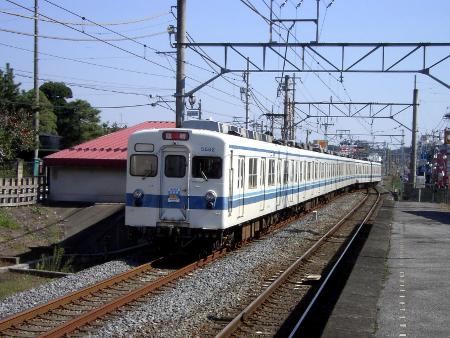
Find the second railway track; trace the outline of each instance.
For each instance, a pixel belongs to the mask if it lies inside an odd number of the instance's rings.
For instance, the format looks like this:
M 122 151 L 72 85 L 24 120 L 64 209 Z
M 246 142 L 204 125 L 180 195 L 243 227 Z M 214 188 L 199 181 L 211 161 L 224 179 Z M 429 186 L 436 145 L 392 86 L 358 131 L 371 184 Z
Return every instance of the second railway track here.
M 343 243 L 348 242 L 358 225 L 363 225 L 372 214 L 380 199 L 380 194 L 376 192 L 371 194 L 350 212 L 322 237 L 308 250 L 284 271 L 280 270 L 273 282 L 228 324 L 218 333 L 217 337 L 226 337 L 269 336 L 280 335 L 280 330 L 283 330 L 282 336 L 289 335 L 289 329 L 283 327 L 288 319 L 295 314 L 301 313 L 299 323 L 293 327 L 297 330 L 316 298 L 316 294 L 320 291 L 334 269 L 333 263 L 340 260 L 339 253 L 346 250 Z

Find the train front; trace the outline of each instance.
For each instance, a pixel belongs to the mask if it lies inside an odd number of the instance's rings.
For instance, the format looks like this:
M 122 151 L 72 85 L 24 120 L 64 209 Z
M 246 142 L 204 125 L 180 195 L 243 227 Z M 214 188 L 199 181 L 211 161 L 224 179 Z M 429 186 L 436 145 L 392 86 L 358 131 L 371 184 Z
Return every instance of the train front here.
M 178 129 L 141 130 L 130 136 L 128 146 L 125 224 L 139 230 L 141 234 L 154 241 L 158 239 L 178 242 L 182 245 L 196 240 L 221 241 L 221 235 L 225 226 L 225 217 L 227 209 L 225 194 L 225 169 L 224 152 L 225 144 L 219 134 L 202 130 Z

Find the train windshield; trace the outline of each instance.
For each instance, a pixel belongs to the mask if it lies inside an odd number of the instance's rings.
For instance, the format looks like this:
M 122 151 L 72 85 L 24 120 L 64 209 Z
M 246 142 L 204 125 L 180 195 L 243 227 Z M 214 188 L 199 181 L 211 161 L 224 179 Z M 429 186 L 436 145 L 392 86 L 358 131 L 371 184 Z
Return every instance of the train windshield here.
M 222 177 L 222 159 L 219 157 L 205 157 L 197 156 L 193 158 L 192 173 L 193 178 L 204 178 L 204 175 L 208 179 L 218 179 Z
M 130 158 L 130 175 L 134 176 L 153 177 L 157 175 L 158 160 L 155 155 L 148 155 L 141 154 L 137 155 L 132 155 Z
M 180 178 L 185 176 L 186 168 L 186 159 L 184 156 L 180 155 L 167 155 L 165 158 L 165 176 L 168 177 L 173 177 Z

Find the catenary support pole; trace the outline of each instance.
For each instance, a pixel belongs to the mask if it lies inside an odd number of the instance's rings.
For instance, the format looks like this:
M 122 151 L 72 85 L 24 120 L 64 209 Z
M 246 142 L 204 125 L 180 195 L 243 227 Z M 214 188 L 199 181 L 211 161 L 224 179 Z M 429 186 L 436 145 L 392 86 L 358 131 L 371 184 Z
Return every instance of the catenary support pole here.
M 182 124 L 184 115 L 185 89 L 185 49 L 186 47 L 182 44 L 186 43 L 186 0 L 177 0 L 177 62 L 176 85 L 176 91 L 175 95 L 176 103 L 176 127 L 180 128 Z
M 409 182 L 415 187 L 416 183 L 417 161 L 417 143 L 416 139 L 417 135 L 417 120 L 418 94 L 418 90 L 416 87 L 416 76 L 415 78 L 413 94 L 413 108 L 412 131 L 411 150 L 410 173 Z

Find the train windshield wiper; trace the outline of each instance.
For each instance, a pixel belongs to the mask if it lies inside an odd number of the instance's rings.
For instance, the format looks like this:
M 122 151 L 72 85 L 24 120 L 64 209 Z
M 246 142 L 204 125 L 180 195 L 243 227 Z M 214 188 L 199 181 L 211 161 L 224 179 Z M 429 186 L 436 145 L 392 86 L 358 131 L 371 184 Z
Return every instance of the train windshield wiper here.
M 206 175 L 203 171 L 203 170 L 200 169 L 200 172 L 202 176 L 205 181 L 208 181 L 208 179 Z
M 142 180 L 144 180 L 148 177 L 149 177 L 152 172 L 152 170 L 150 169 L 148 170 L 147 170 L 142 178 Z

